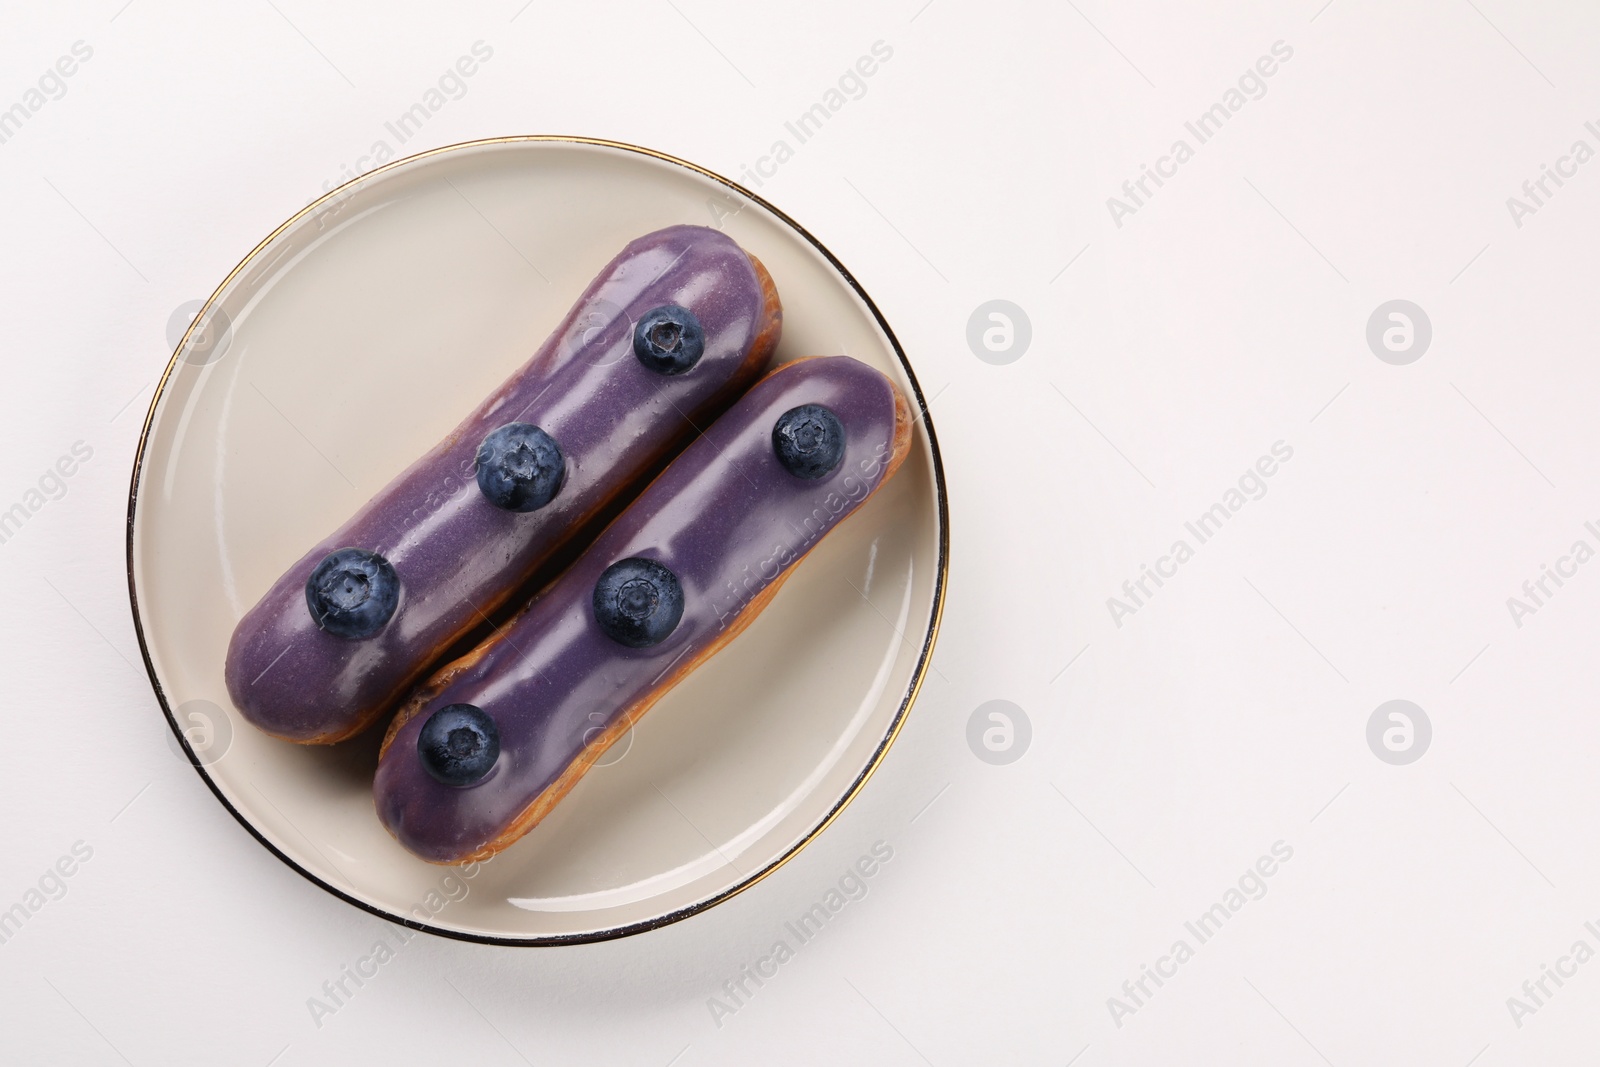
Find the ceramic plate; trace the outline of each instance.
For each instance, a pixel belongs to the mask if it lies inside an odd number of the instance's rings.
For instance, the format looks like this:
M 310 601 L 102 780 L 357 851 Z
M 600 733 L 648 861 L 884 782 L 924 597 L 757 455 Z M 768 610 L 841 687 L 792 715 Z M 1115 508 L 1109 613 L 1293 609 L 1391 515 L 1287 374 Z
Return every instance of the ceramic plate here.
M 460 870 L 429 865 L 403 851 L 376 819 L 370 787 L 381 727 L 337 747 L 301 747 L 262 736 L 232 709 L 222 677 L 225 651 L 235 623 L 289 565 L 446 433 L 543 341 L 592 277 L 630 239 L 675 222 L 718 226 L 759 258 L 775 278 L 786 313 L 778 360 L 842 352 L 885 371 L 922 407 L 913 373 L 881 315 L 840 264 L 790 219 L 727 181 L 683 162 L 625 145 L 557 138 L 510 138 L 459 145 L 394 162 L 333 191 L 277 229 L 221 284 L 181 343 L 153 401 L 137 457 L 130 501 L 129 577 L 136 623 L 155 691 L 192 761 L 227 808 L 276 855 L 336 895 L 398 922 L 463 939 L 525 944 L 602 939 L 647 929 L 700 911 L 753 884 L 814 838 L 856 793 L 890 746 L 916 693 L 932 649 L 944 590 L 947 519 L 936 443 L 924 419 L 901 472 L 805 560 L 752 627 L 665 697 L 532 832 L 489 862 Z

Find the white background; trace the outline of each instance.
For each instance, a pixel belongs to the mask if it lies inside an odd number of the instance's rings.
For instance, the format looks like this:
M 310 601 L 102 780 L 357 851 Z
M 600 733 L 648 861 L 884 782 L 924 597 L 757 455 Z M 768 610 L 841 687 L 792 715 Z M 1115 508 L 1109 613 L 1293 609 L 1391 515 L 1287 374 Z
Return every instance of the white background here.
M 1600 120 L 1599 11 L 1574 2 L 1310 0 L 1300 4 L 927 3 L 463 3 L 145 0 L 22 5 L 0 14 L 0 109 L 12 105 L 78 40 L 94 55 L 0 150 L 4 408 L 0 509 L 20 501 L 78 440 L 94 455 L 0 550 L 6 717 L 0 910 L 18 901 L 79 840 L 93 855 L 0 951 L 4 1063 L 277 1064 L 376 1062 L 667 1064 L 1547 1064 L 1592 1062 L 1600 966 L 1592 961 L 1517 1019 L 1506 1002 L 1600 923 L 1600 725 L 1593 703 L 1600 564 L 1585 566 L 1518 627 L 1506 603 L 1600 519 L 1593 314 L 1600 163 L 1591 161 L 1517 225 L 1505 202 Z M 175 753 L 137 655 L 124 581 L 123 524 L 131 459 L 177 306 L 206 295 L 259 239 L 346 172 L 478 40 L 494 56 L 402 151 L 509 133 L 576 133 L 649 145 L 736 178 L 879 40 L 893 58 L 758 190 L 828 244 L 878 301 L 922 377 L 949 474 L 953 524 L 951 591 L 932 673 L 902 737 L 856 804 L 796 860 L 728 904 L 655 934 L 560 951 L 491 948 L 420 936 L 320 1026 L 306 1002 L 393 928 L 315 888 L 252 841 Z M 1116 625 L 1105 603 L 1280 440 L 1294 457 L 1142 607 Z M 715 1020 L 709 1002 L 879 840 L 895 853 L 855 901 L 733 1013 Z M 1277 43 L 1293 50 L 1254 98 L 1119 227 L 1108 204 Z M 1419 761 L 1394 767 L 1368 749 L 1365 725 L 1378 704 L 1403 697 L 1427 711 L 1434 739 Z M 1032 744 L 1015 763 L 987 765 L 967 746 L 968 717 L 991 699 L 1013 700 L 1032 721 Z M 1364 337 L 1374 308 L 1402 297 L 1432 319 L 1433 344 L 1409 366 L 1380 362 Z M 965 342 L 968 316 L 995 297 L 1026 309 L 1034 339 L 1013 364 L 980 362 Z M 1294 853 L 1207 945 L 1184 930 L 1279 841 Z M 1128 1015 L 1107 1004 L 1182 937 L 1197 953 Z

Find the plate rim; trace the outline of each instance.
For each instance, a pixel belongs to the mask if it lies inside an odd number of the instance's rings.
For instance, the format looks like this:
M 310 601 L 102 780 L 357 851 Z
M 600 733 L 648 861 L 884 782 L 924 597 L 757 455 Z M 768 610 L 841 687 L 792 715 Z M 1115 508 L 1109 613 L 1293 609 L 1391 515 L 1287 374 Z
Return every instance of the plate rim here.
M 572 135 L 526 134 L 473 139 L 436 147 L 395 159 L 340 184 L 298 210 L 253 247 L 212 291 L 185 331 L 158 380 L 138 437 L 130 480 L 126 518 L 126 572 L 132 620 L 146 674 L 168 724 L 191 765 L 222 806 L 273 856 L 316 886 L 343 901 L 380 918 L 416 931 L 465 942 L 514 947 L 544 947 L 602 942 L 662 928 L 708 910 L 749 889 L 786 864 L 831 825 L 862 790 L 884 760 L 902 728 L 926 678 L 941 625 L 947 591 L 950 547 L 948 494 L 940 449 L 920 384 L 900 342 L 874 301 L 853 275 L 824 244 L 796 220 L 754 192 L 713 171 L 664 152 L 621 141 Z M 135 570 L 136 514 L 147 447 L 157 408 L 189 338 L 230 284 L 291 226 L 357 185 L 383 173 L 436 155 L 496 145 L 534 143 L 570 144 L 633 153 L 679 167 L 719 184 L 765 209 L 821 254 L 863 303 L 886 338 L 909 384 L 928 440 L 934 484 L 938 527 L 932 613 L 912 677 L 889 728 L 852 784 L 813 828 L 767 865 L 713 896 L 653 918 L 575 934 L 508 937 L 437 926 L 388 910 L 334 886 L 279 849 L 225 796 L 189 743 L 177 721 L 152 659 L 141 619 Z

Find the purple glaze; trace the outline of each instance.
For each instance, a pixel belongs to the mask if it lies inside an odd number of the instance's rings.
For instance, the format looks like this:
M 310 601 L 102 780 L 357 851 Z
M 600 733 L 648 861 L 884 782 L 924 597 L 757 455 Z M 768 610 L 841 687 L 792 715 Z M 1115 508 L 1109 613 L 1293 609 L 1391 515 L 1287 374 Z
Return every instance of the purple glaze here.
M 764 368 L 777 337 L 782 317 L 769 281 L 734 241 L 712 229 L 678 225 L 634 240 L 604 269 L 541 348 L 445 439 L 378 493 L 352 519 L 301 558 L 237 624 L 224 671 L 230 696 L 245 718 L 272 735 L 305 743 L 335 742 L 358 732 L 399 701 L 406 689 L 445 649 L 481 622 L 592 516 L 724 408 Z M 313 567 L 333 549 L 352 546 L 376 551 L 391 561 L 402 581 L 399 607 L 383 630 L 367 639 L 349 640 L 319 631 L 306 606 L 304 585 Z M 486 433 L 509 422 L 534 422 L 558 441 L 566 459 L 565 483 L 553 501 L 537 511 L 519 514 L 497 508 L 482 496 L 475 478 L 475 453 Z M 647 369 L 632 354 L 632 326 L 645 312 L 670 302 L 688 307 L 705 327 L 705 353 L 689 372 L 667 377 Z
M 431 862 L 458 863 L 508 845 L 512 825 L 600 733 L 659 697 L 661 682 L 702 658 L 750 617 L 741 614 L 890 475 L 903 453 L 897 391 L 879 371 L 843 356 L 804 360 L 784 366 L 757 384 L 669 466 L 539 598 L 502 631 L 427 682 L 393 725 L 373 784 L 378 814 L 405 847 Z M 675 572 L 685 591 L 686 607 L 677 628 L 657 646 L 632 650 L 604 636 L 593 618 L 592 591 L 603 570 L 622 558 L 655 559 Z M 494 716 L 501 737 L 500 759 L 484 779 L 467 787 L 444 786 L 427 774 L 418 758 L 417 735 L 434 710 L 456 702 L 474 704 Z M 804 403 L 819 403 L 833 410 L 846 429 L 846 450 L 839 466 L 819 480 L 801 480 L 783 469 L 772 450 L 772 426 L 783 413 Z

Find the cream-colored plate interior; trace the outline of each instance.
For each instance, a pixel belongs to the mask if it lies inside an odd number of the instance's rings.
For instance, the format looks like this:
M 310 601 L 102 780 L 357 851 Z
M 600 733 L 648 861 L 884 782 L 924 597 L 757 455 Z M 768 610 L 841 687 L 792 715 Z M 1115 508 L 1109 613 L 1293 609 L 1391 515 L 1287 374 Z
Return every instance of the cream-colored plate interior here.
M 223 656 L 235 623 L 286 567 L 451 428 L 538 346 L 597 270 L 631 238 L 671 223 L 716 224 L 762 260 L 778 283 L 786 314 L 779 360 L 841 352 L 874 365 L 910 390 L 910 374 L 868 303 L 805 234 L 770 210 L 693 167 L 623 146 L 529 137 L 463 145 L 400 161 L 338 190 L 275 232 L 211 298 L 218 315 L 187 336 L 152 407 L 133 492 L 130 571 L 149 668 L 166 706 L 211 745 L 203 772 L 244 823 L 303 872 L 360 904 L 458 936 L 531 942 L 613 936 L 689 913 L 752 883 L 824 826 L 881 758 L 920 679 L 942 597 L 945 532 L 936 451 L 924 426 L 900 474 L 812 553 L 749 630 L 666 697 L 533 832 L 465 880 L 406 854 L 375 819 L 370 787 L 380 728 L 346 745 L 311 749 L 269 739 L 236 717 L 223 684 Z M 204 731 L 208 703 L 225 718 Z

